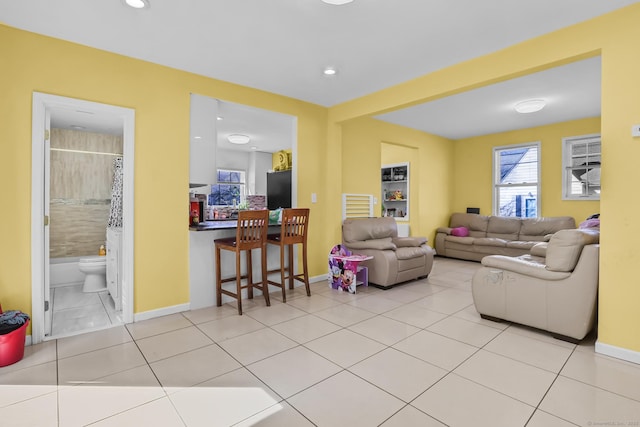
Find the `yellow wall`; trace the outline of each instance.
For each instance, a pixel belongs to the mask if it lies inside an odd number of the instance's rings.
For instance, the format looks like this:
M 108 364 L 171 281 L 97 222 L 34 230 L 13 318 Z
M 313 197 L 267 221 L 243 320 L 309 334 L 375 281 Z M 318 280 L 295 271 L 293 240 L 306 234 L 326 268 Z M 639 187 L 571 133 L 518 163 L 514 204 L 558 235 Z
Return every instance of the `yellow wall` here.
M 454 182 L 453 189 L 454 198 L 452 208 L 456 212 L 465 212 L 467 207 L 480 207 L 482 215 L 492 215 L 492 163 L 493 147 L 539 141 L 541 145 L 540 151 L 541 159 L 541 216 L 557 216 L 566 215 L 573 216 L 578 224 L 594 213 L 599 212 L 599 201 L 574 201 L 562 200 L 562 138 L 566 137 L 600 133 L 600 118 L 591 118 L 520 130 L 459 140 L 455 142 Z
M 335 131 L 335 125 L 354 119 L 373 115 L 435 99 L 597 55 L 602 56 L 602 96 L 601 123 L 603 170 L 600 209 L 602 217 L 601 238 L 598 343 L 640 352 L 640 311 L 637 306 L 640 298 L 636 267 L 640 262 L 640 253 L 635 237 L 638 233 L 637 223 L 640 201 L 635 195 L 640 184 L 640 170 L 637 166 L 637 160 L 640 156 L 640 141 L 631 137 L 631 126 L 640 122 L 640 57 L 637 53 L 637 43 L 640 38 L 640 2 L 619 10 L 475 59 L 464 62 L 331 108 L 329 114 L 328 147 L 340 146 L 340 132 Z M 467 200 L 460 200 L 456 198 L 456 207 L 466 206 Z M 487 206 L 485 200 L 477 201 L 482 206 Z
M 312 205 L 309 242 L 321 242 L 309 248 L 310 273 L 315 276 L 326 271 L 326 237 L 323 211 L 326 207 L 324 182 L 316 180 L 324 168 L 323 142 L 326 138 L 327 109 L 315 105 L 129 58 L 0 25 L 0 100 L 0 147 L 0 193 L 0 302 L 3 307 L 31 312 L 31 205 L 31 135 L 32 93 L 36 91 L 132 108 L 136 113 L 135 142 L 135 279 L 134 311 L 138 313 L 189 302 L 188 231 L 183 217 L 188 198 L 189 140 L 189 96 L 191 92 L 296 116 L 298 128 L 297 162 L 306 166 L 298 174 L 298 199 L 303 207 L 313 192 L 318 193 L 319 203 Z
M 450 211 L 452 187 L 452 177 L 451 160 L 453 149 L 451 141 L 419 131 L 369 118 L 364 118 L 346 122 L 342 127 L 342 193 L 372 194 L 379 199 L 374 208 L 374 214 L 380 217 L 381 207 L 381 180 L 380 169 L 382 164 L 404 162 L 410 162 L 410 202 L 409 223 L 412 236 L 426 236 L 432 241 L 435 229 L 449 217 Z M 406 157 L 412 153 L 414 157 Z

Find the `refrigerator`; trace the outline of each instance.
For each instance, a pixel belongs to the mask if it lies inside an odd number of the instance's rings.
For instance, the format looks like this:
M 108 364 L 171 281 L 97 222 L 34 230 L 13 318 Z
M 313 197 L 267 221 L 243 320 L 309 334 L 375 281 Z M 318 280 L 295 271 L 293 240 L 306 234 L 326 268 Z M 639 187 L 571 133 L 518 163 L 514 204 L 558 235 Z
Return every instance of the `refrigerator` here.
M 269 210 L 274 210 L 280 208 L 291 208 L 292 177 L 290 169 L 285 171 L 271 172 L 267 172 L 267 206 Z

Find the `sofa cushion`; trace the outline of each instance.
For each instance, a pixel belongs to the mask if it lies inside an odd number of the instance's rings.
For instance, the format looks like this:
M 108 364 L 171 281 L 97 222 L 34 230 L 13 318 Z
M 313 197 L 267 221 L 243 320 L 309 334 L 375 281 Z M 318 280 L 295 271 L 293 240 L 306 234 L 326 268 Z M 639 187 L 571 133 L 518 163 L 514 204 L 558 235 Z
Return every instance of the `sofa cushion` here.
M 519 234 L 518 240 L 527 241 L 549 241 L 545 237 L 546 235 L 555 233 L 563 229 L 575 229 L 576 227 L 574 217 L 562 216 L 560 217 L 534 218 L 529 218 L 521 219 L 522 223 Z
M 487 231 L 487 237 L 493 237 L 508 240 L 517 240 L 521 225 L 521 219 L 508 217 L 491 216 L 489 219 Z
M 546 256 L 546 269 L 551 271 L 570 272 L 575 268 L 583 248 L 586 244 L 595 244 L 599 242 L 599 231 L 590 229 L 573 229 L 571 230 L 561 230 L 555 233 L 547 245 Z
M 537 242 L 531 241 L 507 241 L 506 246 L 510 248 L 515 248 L 523 250 L 529 250 L 535 246 Z
M 388 237 L 383 239 L 374 239 L 362 241 L 356 241 L 348 243 L 350 249 L 363 249 L 386 250 L 396 250 L 396 245 L 392 242 L 392 238 Z
M 472 245 L 474 242 L 475 238 L 471 237 L 459 237 L 447 235 L 444 238 L 445 241 L 455 243 L 467 245 Z
M 469 235 L 472 237 L 486 237 L 486 234 L 488 225 L 489 217 L 476 214 L 456 213 L 452 213 L 450 220 L 450 228 L 465 227 L 469 230 Z
M 567 272 L 553 271 L 548 271 L 542 263 L 537 259 L 529 257 L 512 257 L 497 255 L 491 255 L 483 258 L 481 263 L 486 267 L 509 271 L 516 273 L 534 277 L 545 280 L 560 280 L 568 278 L 571 274 Z
M 353 218 L 345 219 L 342 228 L 343 238 L 344 242 L 352 246 L 352 242 L 397 237 L 397 227 L 395 219 L 390 217 L 385 217 L 381 218 Z
M 507 243 L 507 241 L 506 240 L 498 238 L 492 238 L 486 237 L 488 238 L 478 238 L 474 239 L 474 243 L 473 241 L 474 246 L 484 246 L 505 247 Z

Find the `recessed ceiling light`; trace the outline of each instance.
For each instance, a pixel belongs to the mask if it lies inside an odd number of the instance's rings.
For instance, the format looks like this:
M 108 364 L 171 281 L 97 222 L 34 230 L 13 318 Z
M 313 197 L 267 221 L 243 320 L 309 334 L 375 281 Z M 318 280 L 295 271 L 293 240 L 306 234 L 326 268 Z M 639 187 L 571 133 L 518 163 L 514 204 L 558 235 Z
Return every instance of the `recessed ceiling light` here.
M 130 7 L 138 9 L 142 9 L 150 7 L 149 1 L 147 0 L 124 0 L 126 5 L 130 6 Z
M 531 113 L 539 111 L 545 107 L 546 101 L 542 99 L 530 99 L 532 100 L 527 100 L 519 102 L 514 107 L 515 111 L 519 113 Z
M 341 5 L 349 3 L 353 1 L 354 0 L 321 0 L 324 2 L 328 4 L 335 5 Z
M 250 141 L 250 137 L 246 135 L 238 134 L 232 134 L 227 137 L 228 141 L 234 144 L 246 144 Z
M 219 121 L 223 120 L 223 117 L 221 116 L 217 116 L 217 120 Z
M 328 76 L 332 76 L 336 74 L 337 72 L 338 71 L 334 68 L 332 67 L 328 67 L 324 69 L 323 73 Z

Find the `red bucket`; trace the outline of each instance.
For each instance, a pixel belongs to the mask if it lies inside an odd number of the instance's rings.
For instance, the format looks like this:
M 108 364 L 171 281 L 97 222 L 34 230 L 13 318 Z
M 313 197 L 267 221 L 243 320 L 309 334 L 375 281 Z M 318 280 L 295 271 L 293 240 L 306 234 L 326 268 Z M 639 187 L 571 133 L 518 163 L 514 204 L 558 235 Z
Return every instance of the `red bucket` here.
M 26 338 L 26 331 L 29 321 L 27 321 L 21 327 L 4 335 L 0 335 L 0 367 L 10 365 L 19 361 L 23 358 Z

